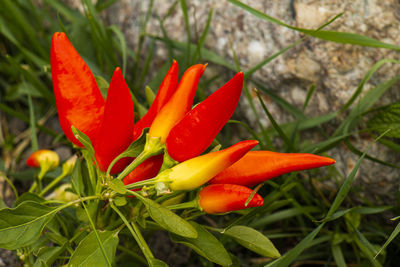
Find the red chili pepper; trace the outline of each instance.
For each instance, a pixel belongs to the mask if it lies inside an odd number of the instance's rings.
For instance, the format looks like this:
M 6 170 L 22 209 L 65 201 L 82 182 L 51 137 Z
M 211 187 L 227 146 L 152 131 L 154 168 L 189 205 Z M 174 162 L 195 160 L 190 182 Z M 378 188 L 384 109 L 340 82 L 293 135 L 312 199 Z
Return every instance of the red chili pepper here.
M 191 109 L 193 101 L 199 80 L 205 69 L 207 65 L 196 64 L 198 65 L 191 66 L 183 75 L 174 94 L 170 98 L 168 102 L 163 106 L 155 118 L 149 130 L 149 137 L 161 137 L 160 143 L 164 143 L 172 127 Z
M 333 159 L 316 155 L 305 153 L 282 153 L 267 151 L 250 151 L 242 158 L 234 164 L 221 172 L 208 182 L 212 184 L 222 184 L 227 183 L 248 186 L 252 186 L 263 182 L 267 180 L 286 173 L 320 167 L 330 165 L 336 163 Z
M 209 185 L 201 189 L 199 196 L 198 204 L 203 211 L 210 214 L 223 213 L 254 207 L 262 206 L 264 202 L 263 198 L 258 194 L 256 193 L 246 207 L 245 202 L 249 197 L 252 192 L 252 190 L 246 187 L 240 185 L 228 184 L 215 184 L 213 185 Z
M 156 182 L 166 182 L 171 190 L 192 190 L 206 183 L 213 177 L 236 162 L 255 146 L 258 144 L 258 141 L 252 140 L 248 140 L 246 141 L 242 141 L 226 149 L 206 154 L 190 159 L 160 173 L 156 178 Z
M 243 83 L 243 73 L 239 72 L 234 77 L 218 90 L 187 113 L 171 130 L 166 140 L 166 146 L 169 156 L 175 160 L 181 162 L 199 155 L 207 149 L 218 133 L 230 118 L 236 108 L 241 94 Z
M 61 126 L 68 139 L 77 145 L 82 146 L 72 133 L 71 126 L 73 125 L 88 136 L 92 142 L 95 152 L 95 156 L 101 170 L 106 171 L 111 161 L 128 147 L 132 141 L 132 134 L 134 127 L 134 113 L 133 104 L 129 89 L 125 81 L 119 68 L 115 70 L 108 92 L 106 103 L 89 68 L 69 41 L 64 33 L 55 33 L 52 40 L 51 55 L 51 64 L 54 89 L 58 113 Z M 129 163 L 130 159 L 126 158 L 117 162 L 112 169 L 112 173 L 120 171 Z
M 144 180 L 155 177 L 158 173 L 160 169 L 163 162 L 163 154 L 159 154 L 161 155 L 154 156 L 146 160 L 131 172 L 123 179 L 123 183 L 126 185 Z
M 116 68 L 109 86 L 102 124 L 93 144 L 96 159 L 101 171 L 106 171 L 111 161 L 126 149 L 132 141 L 132 134 L 134 126 L 134 110 L 132 98 L 128 87 L 124 79 L 120 68 Z M 116 173 L 122 171 L 123 168 L 130 163 L 131 158 L 123 158 L 116 163 L 112 168 L 111 173 Z
M 59 119 L 61 127 L 68 139 L 75 144 L 82 147 L 82 144 L 76 139 L 71 130 L 71 124 L 88 136 L 92 140 L 94 139 L 103 119 L 103 115 L 105 104 L 104 99 L 98 87 L 92 72 L 69 41 L 67 37 L 64 33 L 55 33 L 52 38 L 51 53 L 51 67 L 54 90 Z
M 174 59 L 171 66 L 159 88 L 156 96 L 151 106 L 148 111 L 135 125 L 133 137 L 134 141 L 141 135 L 144 128 L 150 127 L 153 121 L 157 114 L 161 109 L 168 101 L 177 89 L 178 81 L 179 77 L 178 76 L 179 69 L 178 64 Z

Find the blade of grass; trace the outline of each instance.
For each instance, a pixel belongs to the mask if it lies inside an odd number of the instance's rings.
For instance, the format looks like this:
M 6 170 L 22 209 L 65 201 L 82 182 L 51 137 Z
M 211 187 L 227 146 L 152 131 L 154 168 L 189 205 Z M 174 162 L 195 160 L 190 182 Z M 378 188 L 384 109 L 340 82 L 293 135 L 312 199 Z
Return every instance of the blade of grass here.
M 386 162 L 387 161 L 383 161 L 375 157 L 366 154 L 365 157 L 367 159 L 380 164 L 394 168 L 399 169 L 400 169 L 400 165 L 398 165 Z M 354 146 L 351 143 L 347 138 L 344 142 L 347 148 L 355 154 L 360 155 L 363 153 Z M 386 132 L 388 132 L 387 130 Z
M 299 119 L 299 118 L 304 119 L 305 117 L 303 113 L 299 109 L 282 98 L 272 91 L 266 88 L 266 86 L 260 82 L 254 79 L 248 79 L 254 84 L 256 88 L 257 88 L 264 93 L 269 96 L 272 100 L 278 104 L 292 115 Z
M 284 142 L 288 148 L 291 148 L 292 146 L 289 139 L 286 135 L 282 130 L 269 111 L 261 97 L 261 96 L 258 90 L 256 88 L 255 90 L 256 94 L 265 113 L 268 117 L 272 125 Z
M 241 121 L 233 120 L 229 120 L 228 123 L 233 123 L 238 124 L 244 127 L 253 137 L 255 139 L 259 141 L 259 146 L 260 146 L 262 150 L 266 150 L 266 147 L 262 140 L 252 128 L 245 123 Z
M 251 7 L 237 0 L 227 0 L 237 6 L 259 18 L 280 25 L 289 29 L 297 31 L 317 38 L 329 41 L 340 43 L 350 44 L 364 46 L 382 48 L 390 49 L 400 51 L 400 47 L 390 44 L 385 43 L 369 37 L 357 34 L 349 33 L 345 32 L 327 31 L 318 31 L 314 30 L 295 27 L 289 25 L 281 21 Z
M 359 159 L 351 172 L 344 182 L 339 191 L 336 197 L 323 221 L 325 221 L 329 219 L 336 211 L 349 193 L 356 174 L 364 158 L 371 147 L 373 143 L 374 143 L 384 136 L 387 133 L 385 132 L 374 140 L 374 142 L 370 144 L 366 150 L 361 156 Z
M 293 261 L 295 261 L 302 252 L 309 247 L 311 243 L 323 227 L 325 223 L 322 223 L 309 234 L 299 243 L 292 249 L 287 253 L 284 255 L 279 259 L 271 263 L 266 265 L 265 267 L 286 267 L 290 265 Z
M 301 120 L 297 120 L 294 128 L 291 132 L 290 140 L 290 144 L 292 144 L 292 148 L 294 149 L 294 152 L 297 151 L 297 148 L 293 146 L 295 146 L 296 136 L 298 132 L 300 121 Z M 305 100 L 303 104 L 302 111 L 304 113 L 307 106 L 310 100 L 312 95 L 315 90 L 315 86 L 316 85 L 312 84 L 307 92 L 307 95 Z M 285 152 L 289 152 L 291 151 L 288 146 Z
M 210 25 L 212 20 L 213 14 L 213 8 L 211 7 L 208 14 L 206 24 L 199 40 L 197 44 L 196 50 L 194 55 L 193 58 L 192 63 L 193 65 L 196 61 L 197 63 L 198 58 L 201 58 L 201 50 L 203 46 L 207 35 L 209 30 Z
M 243 86 L 246 97 L 249 103 L 251 109 L 256 119 L 256 121 L 260 129 L 264 139 L 264 141 L 267 146 L 270 150 L 273 150 L 273 144 L 266 131 L 264 126 L 261 123 L 261 121 L 258 113 L 255 107 L 253 99 L 248 89 L 246 80 L 245 79 Z M 235 49 L 234 49 L 232 44 L 230 44 L 233 55 L 233 57 L 235 64 L 236 69 L 239 73 L 241 71 L 240 64 L 238 58 L 237 58 Z
M 344 258 L 340 245 L 332 245 L 331 248 L 332 254 L 336 264 L 339 267 L 346 267 L 347 265 Z
M 78 11 L 72 9 L 67 6 L 62 2 L 57 0 L 45 0 L 45 2 L 53 8 L 66 19 L 70 22 L 73 22 L 80 18 L 81 16 Z
M 111 25 L 109 28 L 110 30 L 114 32 L 118 39 L 120 44 L 121 53 L 122 61 L 122 72 L 125 77 L 126 71 L 127 53 L 127 47 L 126 40 L 123 34 L 115 25 Z
M 34 107 L 33 105 L 31 96 L 28 93 L 28 100 L 30 119 L 31 138 L 31 144 L 32 152 L 34 152 L 38 150 L 38 142 L 36 132 L 36 123 Z
M 393 240 L 393 239 L 397 237 L 397 236 L 400 232 L 400 223 L 397 224 L 397 225 L 386 241 L 378 251 L 374 257 L 376 258 Z
M 400 75 L 398 75 L 393 78 L 383 83 L 379 84 L 370 90 L 361 98 L 356 106 L 352 109 L 350 113 L 346 118 L 339 126 L 333 135 L 333 136 L 337 136 L 337 135 L 349 133 L 355 126 L 360 118 L 361 114 L 362 114 L 374 104 L 383 94 L 385 92 L 400 79 Z
M 399 64 L 400 62 L 400 61 L 391 59 L 382 59 L 376 63 L 371 67 L 363 78 L 361 82 L 351 97 L 340 110 L 340 112 L 344 112 L 345 111 L 353 104 L 356 99 L 361 93 L 364 86 L 369 80 L 372 76 L 380 67 L 386 63 L 395 63 Z
M 30 118 L 21 112 L 14 110 L 16 109 L 11 108 L 6 105 L 2 103 L 0 103 L 0 110 L 4 111 L 5 112 L 11 116 L 15 117 L 27 123 L 30 123 Z M 40 130 L 53 137 L 57 137 L 59 134 L 56 132 L 44 126 L 37 124 L 36 123 L 36 127 Z
M 149 19 L 153 8 L 154 0 L 150 0 L 148 3 L 148 7 L 145 16 L 139 20 L 139 27 L 138 44 L 136 52 L 135 61 L 134 59 L 133 73 L 137 75 L 134 76 L 137 77 L 138 76 L 140 55 L 142 54 L 142 48 L 146 34 L 146 30 Z
M 189 19 L 187 7 L 186 0 L 180 0 L 181 9 L 183 14 L 186 31 L 187 37 L 187 43 L 186 54 L 187 64 L 190 65 L 191 59 L 191 33 Z
M 226 59 L 212 51 L 207 49 L 203 47 L 202 49 L 201 47 L 201 52 L 202 58 L 206 61 L 214 63 L 228 68 L 228 69 L 236 71 L 236 69 L 232 63 L 227 61 Z M 170 44 L 173 45 L 173 48 L 181 52 L 186 53 L 187 49 L 187 43 L 185 43 L 177 41 L 170 39 Z M 150 36 L 150 37 L 163 42 L 165 43 L 167 42 L 163 37 L 157 36 L 147 35 Z M 195 50 L 197 46 L 193 44 L 190 44 L 190 49 L 191 49 Z
M 244 77 L 245 79 L 261 68 L 268 63 L 279 56 L 297 45 L 304 41 L 307 37 L 308 36 L 306 36 L 293 43 L 286 47 L 282 49 L 276 53 L 257 64 L 253 67 L 247 71 L 245 72 Z M 323 28 L 327 26 L 344 14 L 342 13 L 337 15 L 332 19 L 317 29 L 316 31 L 318 31 Z

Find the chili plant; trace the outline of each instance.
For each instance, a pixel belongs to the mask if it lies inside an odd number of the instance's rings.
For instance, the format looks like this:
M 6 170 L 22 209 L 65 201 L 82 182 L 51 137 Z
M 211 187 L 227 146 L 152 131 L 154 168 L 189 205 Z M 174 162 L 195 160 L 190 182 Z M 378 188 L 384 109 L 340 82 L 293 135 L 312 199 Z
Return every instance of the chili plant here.
M 148 112 L 135 123 L 133 103 L 131 93 L 120 69 L 116 68 L 112 77 L 105 101 L 90 69 L 69 41 L 65 33 L 54 33 L 51 47 L 51 67 L 54 92 L 60 125 L 66 136 L 76 147 L 76 156 L 62 164 L 62 173 L 48 184 L 42 178 L 59 165 L 59 158 L 54 151 L 40 150 L 32 154 L 27 161 L 27 166 L 40 168 L 40 172 L 28 192 L 20 196 L 13 207 L 0 209 L 0 247 L 16 251 L 21 260 L 29 265 L 49 266 L 55 263 L 73 266 L 113 266 L 118 251 L 129 251 L 139 262 L 154 266 L 165 266 L 165 262 L 155 258 L 145 239 L 146 234 L 155 229 L 167 230 L 172 240 L 187 245 L 209 261 L 225 266 L 231 265 L 233 257 L 219 240 L 220 235 L 232 239 L 250 250 L 269 258 L 277 258 L 281 255 L 268 238 L 253 228 L 243 225 L 234 225 L 221 229 L 202 224 L 198 218 L 206 213 L 220 215 L 241 210 L 240 215 L 265 204 L 263 198 L 256 192 L 261 184 L 267 180 L 285 173 L 330 165 L 336 162 L 331 158 L 304 153 L 280 153 L 265 151 L 250 151 L 258 146 L 257 140 L 245 140 L 223 149 L 213 141 L 218 133 L 231 117 L 239 101 L 243 84 L 243 73 L 239 72 L 233 78 L 203 101 L 192 108 L 195 92 L 206 66 L 199 64 L 189 67 L 179 81 L 178 72 L 178 62 L 173 61 Z

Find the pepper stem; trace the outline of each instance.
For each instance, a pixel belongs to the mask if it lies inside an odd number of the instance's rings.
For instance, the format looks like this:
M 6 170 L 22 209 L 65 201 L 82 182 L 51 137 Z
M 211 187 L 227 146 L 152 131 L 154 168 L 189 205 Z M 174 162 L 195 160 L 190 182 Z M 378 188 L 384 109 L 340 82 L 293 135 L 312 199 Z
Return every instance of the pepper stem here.
M 191 201 L 177 204 L 173 205 L 167 206 L 168 209 L 173 210 L 179 209 L 194 208 L 199 208 L 199 206 L 197 198 Z
M 135 160 L 128 165 L 118 176 L 119 177 L 116 178 L 121 180 L 137 167 L 144 161 L 149 158 L 151 157 L 162 153 L 164 148 L 164 144 L 160 142 L 161 137 L 151 137 L 148 133 L 146 136 L 146 143 L 144 147 L 144 149 Z
M 165 151 L 163 159 L 163 162 L 161 168 L 159 172 L 161 172 L 167 169 L 169 169 L 178 164 L 179 162 L 170 157 L 167 151 Z
M 63 173 L 56 178 L 43 189 L 39 194 L 39 196 L 43 196 L 51 189 L 56 185 L 64 178 L 66 177 L 66 173 L 63 172 Z

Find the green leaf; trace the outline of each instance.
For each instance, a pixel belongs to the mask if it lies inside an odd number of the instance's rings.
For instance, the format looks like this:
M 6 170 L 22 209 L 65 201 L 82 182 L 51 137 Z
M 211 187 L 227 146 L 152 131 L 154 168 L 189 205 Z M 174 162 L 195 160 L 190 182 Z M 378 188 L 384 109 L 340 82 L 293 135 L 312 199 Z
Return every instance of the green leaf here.
M 84 189 L 85 186 L 84 185 L 82 167 L 82 163 L 80 159 L 78 158 L 75 163 L 73 171 L 71 177 L 71 183 L 73 188 L 78 195 L 83 195 L 85 194 Z
M 74 135 L 82 144 L 92 155 L 96 154 L 94 152 L 94 147 L 93 149 L 92 143 L 88 136 L 86 135 L 82 132 L 73 126 L 71 126 L 71 129 Z
M 42 267 L 52 266 L 52 265 L 57 258 L 65 249 L 64 247 L 44 247 L 39 250 L 38 256 L 33 266 L 34 267 Z
M 107 266 L 107 263 L 104 257 L 100 248 L 94 232 L 92 232 L 84 238 L 80 243 L 72 255 L 68 266 L 73 267 L 77 266 L 81 267 L 88 266 L 86 267 L 99 266 Z M 103 245 L 105 249 L 107 256 L 112 263 L 115 256 L 116 249 L 119 241 L 118 235 L 118 231 L 108 231 L 100 232 L 99 230 L 98 234 Z
M 114 198 L 114 202 L 116 206 L 125 206 L 127 203 L 126 197 L 124 196 L 118 196 Z
M 39 238 L 46 224 L 53 218 L 55 207 L 50 207 L 31 201 L 25 201 L 15 208 L 10 209 L 8 208 L 0 210 L 0 247 L 5 249 L 14 250 L 18 248 L 32 244 Z
M 46 200 L 37 195 L 29 192 L 26 192 L 19 197 L 14 204 L 15 207 L 26 201 L 30 201 L 40 203 L 42 203 Z
M 171 240 L 177 243 L 183 244 L 193 249 L 200 255 L 204 257 L 213 262 L 223 266 L 228 266 L 232 264 L 231 258 L 228 253 L 225 249 L 223 245 L 219 242 L 217 238 L 206 230 L 200 225 L 196 223 L 191 221 L 190 223 L 196 230 L 198 234 L 198 238 L 185 238 L 172 234 L 171 235 Z
M 156 222 L 162 227 L 170 232 L 174 233 L 181 236 L 191 238 L 196 238 L 198 233 L 194 227 L 188 222 L 168 209 L 155 202 L 151 200 L 146 198 L 141 198 L 146 207 L 149 214 L 155 222 Z
M 265 236 L 261 233 L 250 227 L 238 225 L 228 228 L 223 234 L 231 237 L 240 244 L 245 247 L 252 251 L 257 253 L 263 256 L 273 258 L 278 258 L 281 256 L 278 250 L 274 246 L 272 242 Z
M 400 102 L 396 102 L 388 106 L 375 115 L 368 123 L 370 128 L 376 131 L 380 134 L 389 129 L 392 129 L 386 135 L 386 137 L 391 137 L 400 138 Z
M 117 179 L 113 179 L 113 180 L 108 181 L 108 184 L 111 189 L 120 194 L 125 194 L 126 190 L 125 186 L 121 180 Z
M 152 258 L 149 263 L 149 266 L 154 267 L 168 267 L 168 264 L 163 261 L 158 259 Z

